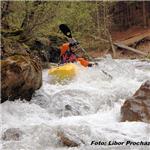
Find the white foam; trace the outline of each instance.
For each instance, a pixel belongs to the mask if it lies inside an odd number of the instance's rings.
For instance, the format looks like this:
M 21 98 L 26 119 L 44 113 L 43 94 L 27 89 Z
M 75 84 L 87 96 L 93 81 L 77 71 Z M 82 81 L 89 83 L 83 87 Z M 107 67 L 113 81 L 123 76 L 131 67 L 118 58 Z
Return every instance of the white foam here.
M 85 68 L 78 66 L 78 75 L 71 81 L 66 84 L 50 84 L 50 77 L 47 73 L 47 69 L 43 71 L 43 85 L 40 90 L 37 91 L 31 102 L 22 102 L 18 101 L 12 102 L 6 102 L 1 105 L 0 109 L 2 121 L 2 132 L 10 128 L 18 128 L 23 131 L 23 135 L 20 141 L 3 141 L 3 149 L 8 150 L 19 150 L 23 149 L 28 150 L 43 150 L 56 149 L 61 150 L 68 149 L 67 147 L 63 147 L 59 140 L 57 133 L 59 131 L 67 132 L 79 139 L 84 141 L 86 143 L 77 148 L 68 148 L 78 150 L 89 149 L 98 149 L 101 147 L 92 147 L 89 143 L 93 140 L 103 141 L 118 140 L 123 141 L 130 140 L 134 141 L 149 140 L 150 134 L 150 128 L 148 124 L 140 122 L 120 122 L 120 108 L 126 98 L 133 95 L 143 82 L 150 79 L 150 70 L 149 72 L 150 63 L 146 62 L 141 62 L 137 60 L 121 60 L 105 59 L 100 62 L 98 67 L 92 68 Z

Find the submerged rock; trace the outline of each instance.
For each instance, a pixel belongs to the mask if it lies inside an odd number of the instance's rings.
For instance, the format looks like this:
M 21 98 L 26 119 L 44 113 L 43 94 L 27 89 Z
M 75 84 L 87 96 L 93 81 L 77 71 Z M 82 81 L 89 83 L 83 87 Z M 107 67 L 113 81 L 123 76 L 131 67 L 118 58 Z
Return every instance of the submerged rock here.
M 64 146 L 72 147 L 76 147 L 80 145 L 79 143 L 68 137 L 65 133 L 61 132 L 59 132 L 58 135 L 59 138 L 60 136 L 60 141 L 62 142 Z
M 22 136 L 23 132 L 17 128 L 9 128 L 11 129 L 7 129 L 4 133 L 3 132 L 2 139 L 6 141 L 13 140 L 17 141 L 20 140 L 21 136 Z
M 132 97 L 126 100 L 121 108 L 122 120 L 123 121 L 127 121 L 125 120 L 132 121 L 138 121 L 149 122 L 150 124 L 150 80 L 147 81 L 142 85 L 141 86 Z
M 59 138 L 59 142 L 64 146 L 73 147 L 77 147 L 82 145 L 86 145 L 86 143 L 90 142 L 89 140 L 89 136 L 91 136 L 91 130 L 89 126 L 75 125 L 76 126 L 72 125 L 71 126 L 69 125 L 70 126 L 66 125 L 64 126 L 62 126 L 58 128 L 57 135 Z
M 60 139 L 60 141 L 64 146 L 73 147 L 77 147 L 81 145 L 81 144 L 85 144 L 85 143 L 76 132 L 76 131 L 69 130 L 65 130 L 63 131 L 59 131 L 57 134 L 57 135 Z
M 63 90 L 54 94 L 51 98 L 51 101 L 48 107 L 48 111 L 51 113 L 54 113 L 59 117 L 75 116 L 84 115 L 95 112 L 96 111 L 95 107 L 91 104 L 93 102 L 94 104 L 94 99 L 88 94 L 85 91 L 73 89 L 74 90 Z M 84 96 L 84 100 L 83 98 Z
M 42 69 L 39 61 L 35 58 L 31 58 L 30 56 L 14 55 L 14 56 L 7 57 L 6 59 L 1 61 L 1 94 L 2 92 L 1 99 L 2 97 L 1 102 L 3 102 L 9 99 L 10 100 L 14 100 L 19 98 L 22 99 L 31 100 L 32 95 L 34 92 L 36 90 L 40 88 L 42 84 Z

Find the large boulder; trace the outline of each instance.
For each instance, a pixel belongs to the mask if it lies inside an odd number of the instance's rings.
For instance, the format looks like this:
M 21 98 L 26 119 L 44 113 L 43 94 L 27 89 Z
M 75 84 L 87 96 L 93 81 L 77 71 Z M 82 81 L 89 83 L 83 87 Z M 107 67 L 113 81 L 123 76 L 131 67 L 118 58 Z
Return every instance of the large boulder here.
M 31 56 L 27 55 L 15 55 L 13 56 L 7 57 L 7 58 L 1 61 L 1 99 L 2 97 L 1 102 L 3 102 L 9 99 L 10 100 L 14 100 L 19 98 L 22 99 L 31 100 L 32 95 L 34 92 L 36 90 L 40 88 L 42 84 L 42 70 L 40 62 L 37 58 L 32 58 Z
M 141 86 L 132 97 L 126 100 L 121 108 L 122 120 L 123 121 L 141 121 L 150 123 L 150 80 L 147 81 L 143 84 Z

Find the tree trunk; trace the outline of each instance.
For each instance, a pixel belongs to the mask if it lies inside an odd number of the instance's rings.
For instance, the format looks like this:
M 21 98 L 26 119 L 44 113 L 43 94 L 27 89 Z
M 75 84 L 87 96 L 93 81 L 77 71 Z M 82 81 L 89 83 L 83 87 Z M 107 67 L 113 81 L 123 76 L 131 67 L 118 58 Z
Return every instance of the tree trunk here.
M 146 17 L 147 19 L 146 14 L 146 8 L 145 1 L 143 1 L 143 24 L 145 29 L 147 26 L 147 24 Z
M 8 1 L 4 1 L 6 2 L 1 3 L 1 19 L 3 19 L 3 17 L 7 16 L 9 14 L 9 10 L 10 2 Z
M 107 31 L 109 38 L 110 43 L 113 54 L 113 58 L 116 58 L 116 50 L 114 45 L 113 44 L 112 37 L 109 31 Z
M 103 12 L 104 26 L 104 31 L 106 36 L 107 34 L 107 30 L 108 24 L 108 20 L 106 20 L 107 14 L 106 8 L 107 10 L 106 6 L 107 7 L 104 1 L 103 3 Z
M 6 17 L 9 15 L 10 11 L 9 8 L 10 10 L 10 2 L 8 1 L 4 1 L 6 2 L 1 2 L 1 25 L 3 29 L 9 29 L 9 25 Z
M 99 4 L 96 0 L 96 8 L 97 16 L 96 14 L 97 18 L 97 25 L 98 33 L 99 39 L 101 35 L 100 32 L 100 24 L 99 11 Z
M 28 8 L 26 10 L 26 14 L 24 19 L 23 20 L 22 25 L 21 23 L 21 28 L 23 31 L 20 36 L 20 42 L 25 42 L 31 39 L 33 35 L 32 36 L 33 32 L 32 34 L 33 27 L 34 29 L 36 25 L 37 27 L 36 23 L 33 23 L 33 25 L 31 25 L 31 22 L 36 22 L 34 21 L 35 17 L 35 13 L 38 8 L 38 6 L 44 3 L 45 2 L 38 1 L 34 1 L 32 5 L 33 5 L 33 8 L 30 10 L 28 10 Z M 25 0 L 26 8 L 27 6 L 28 7 L 28 3 L 30 2 L 26 1 Z

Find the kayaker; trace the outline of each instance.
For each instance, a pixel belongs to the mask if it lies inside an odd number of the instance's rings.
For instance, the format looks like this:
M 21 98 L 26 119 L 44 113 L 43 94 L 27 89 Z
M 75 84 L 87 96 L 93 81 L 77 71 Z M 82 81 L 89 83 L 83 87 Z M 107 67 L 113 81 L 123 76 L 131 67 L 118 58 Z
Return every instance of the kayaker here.
M 81 62 L 79 63 L 85 67 L 91 67 L 95 64 L 91 63 L 83 58 L 80 57 L 75 53 L 79 50 L 78 45 L 79 43 L 76 41 L 74 41 L 69 43 L 65 43 L 60 47 L 61 53 L 61 64 L 68 63 Z

